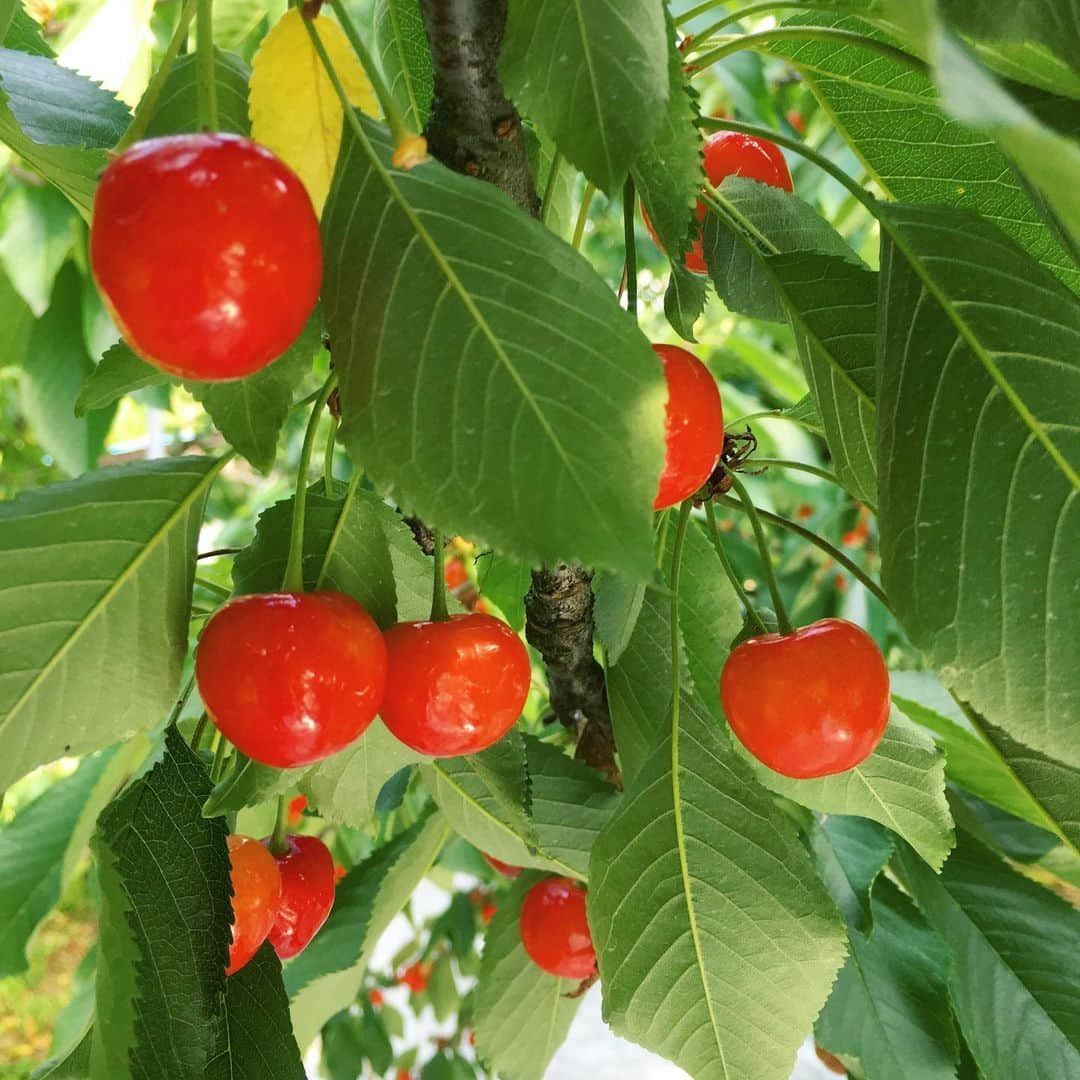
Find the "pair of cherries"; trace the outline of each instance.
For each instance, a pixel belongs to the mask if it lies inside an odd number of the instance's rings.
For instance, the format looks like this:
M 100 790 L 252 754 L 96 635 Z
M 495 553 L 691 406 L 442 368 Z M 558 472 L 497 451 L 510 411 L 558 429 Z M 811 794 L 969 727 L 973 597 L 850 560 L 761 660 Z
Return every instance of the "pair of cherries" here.
M 231 975 L 246 965 L 265 940 L 269 940 L 281 960 L 295 957 L 305 948 L 327 919 L 334 902 L 336 877 L 333 859 L 328 849 L 317 837 L 291 834 L 284 839 L 288 850 L 277 856 L 269 849 L 269 839 L 260 842 L 250 837 L 234 834 L 228 837 L 233 895 L 234 922 L 227 974 Z

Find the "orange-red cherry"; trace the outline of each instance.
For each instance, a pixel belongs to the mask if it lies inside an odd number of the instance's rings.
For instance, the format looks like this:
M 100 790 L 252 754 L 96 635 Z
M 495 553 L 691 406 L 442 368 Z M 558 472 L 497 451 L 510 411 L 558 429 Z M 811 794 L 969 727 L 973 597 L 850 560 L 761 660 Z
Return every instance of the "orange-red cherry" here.
M 481 853 L 484 860 L 498 873 L 510 879 L 514 879 L 520 875 L 522 868 L 508 864 L 485 853 Z
M 717 131 L 706 141 L 703 157 L 704 171 L 711 185 L 715 187 L 730 175 L 743 176 L 791 192 L 793 188 L 792 178 L 782 151 L 772 142 L 749 135 L 728 131 Z M 686 270 L 703 274 L 707 272 L 699 224 L 695 231 L 691 249 L 684 258 Z M 648 216 L 643 207 L 642 215 L 646 228 L 659 247 L 663 248 Z M 702 222 L 707 212 L 706 204 L 699 200 L 695 210 L 696 222 Z
M 233 924 L 228 966 L 225 974 L 231 975 L 245 966 L 266 939 L 278 915 L 282 892 L 282 882 L 277 863 L 266 849 L 255 839 L 234 833 L 227 838 L 231 869 Z
M 524 644 L 508 625 L 488 614 L 455 615 L 447 620 L 399 623 L 385 633 L 388 661 L 387 689 L 379 715 L 395 737 L 423 755 L 447 757 L 477 752 L 495 743 L 514 725 L 525 703 L 531 679 L 530 661 Z
M 567 877 L 552 877 L 540 881 L 529 889 L 522 904 L 520 915 L 520 933 L 523 946 L 534 963 L 549 974 L 576 979 L 586 979 L 596 973 L 596 957 L 586 917 L 586 893 L 582 884 Z
M 322 279 L 322 253 L 318 222 L 306 190 L 296 174 L 266 148 L 233 134 L 184 134 L 141 141 L 112 160 L 103 173 L 95 195 L 90 241 L 90 266 L 107 305 L 128 343 L 142 358 L 173 375 L 200 380 L 231 380 L 258 371 L 286 350 L 298 336 L 316 303 Z
M 720 680 L 721 700 L 731 728 L 749 752 L 769 768 L 788 777 L 802 779 L 820 777 L 850 770 L 871 754 L 884 733 L 890 711 L 890 682 L 885 662 L 875 642 L 863 629 L 847 621 L 827 618 L 786 635 L 769 634 L 747 640 L 730 652 Z
M 336 886 L 334 861 L 326 845 L 315 836 L 291 835 L 286 837 L 288 851 L 282 855 L 272 855 L 280 872 L 281 898 L 277 916 L 267 935 L 280 960 L 289 959 L 301 953 L 325 922 L 333 906 Z
M 387 672 L 386 646 L 377 625 L 358 603 L 341 593 L 318 592 L 262 594 L 240 597 L 223 606 L 206 625 L 196 652 L 196 674 L 201 698 L 219 731 L 246 755 L 263 764 L 284 768 L 310 764 L 343 749 L 367 729 L 382 702 Z
M 653 345 L 663 364 L 668 391 L 665 419 L 666 459 L 654 503 L 654 510 L 661 510 L 678 504 L 700 489 L 714 469 L 722 451 L 724 434 L 722 405 L 718 386 L 705 365 L 687 350 L 672 345 Z

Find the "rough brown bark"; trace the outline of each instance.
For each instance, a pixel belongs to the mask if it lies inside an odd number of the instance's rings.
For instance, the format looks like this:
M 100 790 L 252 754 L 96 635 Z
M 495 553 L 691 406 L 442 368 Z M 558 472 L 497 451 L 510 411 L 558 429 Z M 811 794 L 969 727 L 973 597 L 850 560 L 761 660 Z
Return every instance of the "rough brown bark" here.
M 435 91 L 432 112 L 425 133 L 431 153 L 446 166 L 490 182 L 510 196 L 526 212 L 536 217 L 540 205 L 527 157 L 520 116 L 505 95 L 498 77 L 498 58 L 506 20 L 507 0 L 420 0 L 433 59 Z M 526 637 L 541 654 L 547 667 L 552 708 L 561 723 L 578 732 L 577 756 L 615 781 L 619 780 L 603 671 L 593 656 L 593 616 L 592 571 L 562 563 L 554 568 L 534 571 L 526 603 Z

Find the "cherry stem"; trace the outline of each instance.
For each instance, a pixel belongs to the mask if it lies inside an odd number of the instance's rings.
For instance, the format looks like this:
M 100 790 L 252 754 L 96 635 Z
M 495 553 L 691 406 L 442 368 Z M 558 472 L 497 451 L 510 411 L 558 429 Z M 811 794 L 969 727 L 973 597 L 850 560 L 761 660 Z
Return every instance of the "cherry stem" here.
M 436 528 L 433 532 L 434 541 L 433 564 L 433 583 L 431 617 L 431 621 L 447 621 L 449 617 L 446 594 L 446 587 L 444 569 L 445 552 L 444 547 L 444 538 L 442 532 Z
M 766 579 L 772 599 L 781 635 L 789 635 L 795 631 L 786 609 L 775 573 L 766 538 L 759 514 L 744 485 L 734 472 L 728 470 L 726 474 L 731 481 L 734 489 L 738 494 L 744 508 L 750 519 L 759 551 Z
M 136 142 L 143 138 L 173 65 L 187 39 L 190 25 L 196 14 L 197 0 L 188 0 L 181 9 L 179 19 L 161 60 L 136 108 L 130 125 L 113 149 L 115 153 L 119 153 Z
M 553 155 L 550 168 L 542 198 L 540 214 L 541 223 L 547 224 L 554 193 L 554 189 L 557 182 L 563 159 L 561 152 L 556 150 Z
M 209 717 L 208 712 L 204 711 L 197 723 L 191 738 L 190 747 L 193 751 L 197 751 L 209 722 Z
M 224 587 L 203 577 L 196 576 L 195 581 L 198 586 L 204 590 L 211 593 L 219 599 L 227 602 L 231 597 L 230 591 Z
M 196 61 L 198 74 L 197 87 L 198 114 L 200 126 L 204 131 L 216 132 L 219 127 L 215 64 L 213 40 L 212 0 L 197 0 L 196 21 Z
M 184 708 L 195 686 L 195 676 L 193 672 L 183 687 L 171 712 L 166 726 L 170 727 L 177 723 Z
M 634 230 L 634 218 L 636 199 L 635 185 L 632 178 L 628 177 L 624 186 L 623 210 L 625 265 L 624 277 L 625 275 L 627 294 L 627 311 L 637 320 L 637 271 L 636 244 Z
M 342 0 L 330 0 L 330 5 L 367 76 L 383 111 L 396 144 L 400 144 L 403 140 L 415 137 L 417 133 L 413 130 L 383 77 L 381 71 L 356 28 Z M 320 41 L 316 48 L 328 69 L 333 66 Z M 312 26 L 311 31 L 317 41 L 318 37 Z
M 230 747 L 228 740 L 217 731 L 215 734 L 215 746 L 213 762 L 211 767 L 210 776 L 211 781 L 216 784 L 220 779 L 224 771 L 225 759 Z
M 784 468 L 804 472 L 822 479 L 836 485 L 840 485 L 838 478 L 832 473 L 827 470 L 814 465 L 793 460 L 754 456 L 752 460 L 754 465 Z
M 590 207 L 596 192 L 596 186 L 590 182 L 586 184 L 574 230 L 571 243 L 574 250 L 579 250 L 581 244 Z
M 798 535 L 820 549 L 851 574 L 888 610 L 892 610 L 888 597 L 879 584 L 875 581 L 843 552 L 811 530 L 791 520 L 758 508 L 758 515 L 773 524 Z M 738 501 L 719 494 L 714 498 L 716 502 L 734 509 L 745 510 L 744 506 Z
M 712 503 L 708 501 L 704 505 L 705 513 L 711 536 L 712 543 L 723 568 L 733 588 L 746 611 L 747 616 L 761 634 L 768 634 L 768 628 L 761 616 L 753 605 L 744 587 L 728 557 L 721 541 Z
M 202 560 L 224 556 L 229 556 L 238 554 L 243 549 L 239 548 L 228 547 L 211 550 L 206 552 L 197 553 L 196 560 Z
M 791 40 L 804 40 L 834 42 L 860 47 L 880 54 L 926 76 L 929 67 L 921 59 L 884 41 L 856 32 L 837 28 L 806 26 L 781 26 L 753 33 L 734 35 L 732 40 L 727 41 L 692 61 L 695 75 L 715 63 L 745 49 L 754 49 L 761 45 L 776 41 Z
M 688 499 L 681 504 L 678 521 L 672 552 L 670 616 L 672 682 L 672 729 L 676 728 L 679 722 L 681 690 L 681 637 L 679 623 L 679 598 L 682 557 L 693 503 L 693 499 Z
M 270 852 L 276 856 L 283 856 L 288 853 L 289 847 L 286 836 L 288 817 L 289 797 L 284 794 L 278 797 L 277 813 L 274 828 L 267 846 Z
M 326 381 L 315 400 L 305 434 L 298 466 L 288 558 L 281 588 L 287 592 L 300 592 L 304 591 L 303 568 L 303 545 L 307 490 L 307 476 L 311 461 L 316 432 L 328 399 L 336 384 L 336 376 L 332 373 Z
M 336 437 L 339 424 L 337 417 L 332 415 L 330 430 L 327 437 L 323 466 L 325 495 L 329 498 L 333 497 L 334 487 L 333 466 L 336 447 Z

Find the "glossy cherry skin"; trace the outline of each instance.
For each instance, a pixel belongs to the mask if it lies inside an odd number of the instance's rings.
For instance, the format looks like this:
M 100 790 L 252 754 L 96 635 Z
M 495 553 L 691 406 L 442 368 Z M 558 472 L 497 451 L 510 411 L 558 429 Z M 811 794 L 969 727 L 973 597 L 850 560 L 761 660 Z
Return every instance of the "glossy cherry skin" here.
M 724 434 L 722 405 L 718 386 L 705 365 L 687 350 L 672 345 L 653 345 L 663 364 L 668 391 L 665 419 L 666 458 L 653 506 L 656 511 L 677 505 L 700 489 L 714 469 L 722 451 Z
M 580 883 L 566 877 L 551 877 L 537 883 L 526 894 L 520 913 L 520 933 L 524 948 L 534 963 L 549 974 L 576 979 L 587 979 L 596 972 L 596 957 L 586 917 L 586 891 Z
M 281 878 L 281 900 L 277 916 L 267 936 L 279 958 L 283 960 L 296 956 L 305 948 L 327 919 L 334 903 L 336 882 L 333 858 L 325 844 L 315 836 L 292 835 L 285 837 L 289 850 L 284 855 L 274 856 Z
M 298 177 L 270 151 L 241 136 L 221 133 L 176 135 L 139 142 L 108 163 L 96 191 L 90 241 L 90 265 L 106 303 L 127 342 L 143 359 L 176 376 L 201 380 L 235 379 L 258 371 L 286 350 L 298 336 L 317 301 L 323 273 L 319 224 L 306 191 Z
M 713 188 L 720 185 L 729 175 L 739 175 L 792 192 L 793 188 L 790 172 L 781 150 L 770 141 L 736 132 L 718 131 L 706 141 L 703 157 L 704 172 Z M 707 272 L 699 224 L 690 252 L 685 256 L 684 263 L 687 270 L 703 274 Z M 642 216 L 647 229 L 658 246 L 663 247 L 643 207 Z M 702 222 L 707 212 L 705 201 L 698 201 L 695 211 L 696 222 Z
M 446 757 L 477 752 L 493 744 L 512 727 L 520 714 L 529 690 L 531 671 L 527 649 L 509 626 L 491 615 L 474 614 L 455 615 L 447 620 L 399 623 L 385 633 L 388 658 L 387 688 L 380 715 L 394 736 L 423 755 Z
M 255 839 L 234 833 L 227 838 L 231 867 L 233 923 L 227 975 L 231 975 L 246 965 L 266 939 L 278 915 L 282 893 L 282 882 L 277 863 L 266 849 Z
M 501 861 L 485 853 L 481 853 L 484 860 L 498 873 L 510 879 L 514 879 L 520 875 L 521 871 L 520 867 L 514 866 Z
M 814 778 L 846 771 L 862 762 L 874 749 L 884 733 L 890 709 L 890 682 L 885 662 L 874 640 L 861 628 L 843 619 L 823 619 L 788 635 L 770 634 L 747 640 L 730 652 L 720 680 L 721 700 L 731 728 L 749 752 L 769 768 L 790 778 Z
M 341 593 L 263 594 L 240 597 L 227 603 L 208 622 L 197 648 L 195 668 L 200 695 L 217 728 L 241 751 L 258 762 L 280 768 L 308 764 L 331 755 L 354 741 L 370 725 L 382 701 L 387 672 L 386 648 L 377 625 L 359 604 Z

